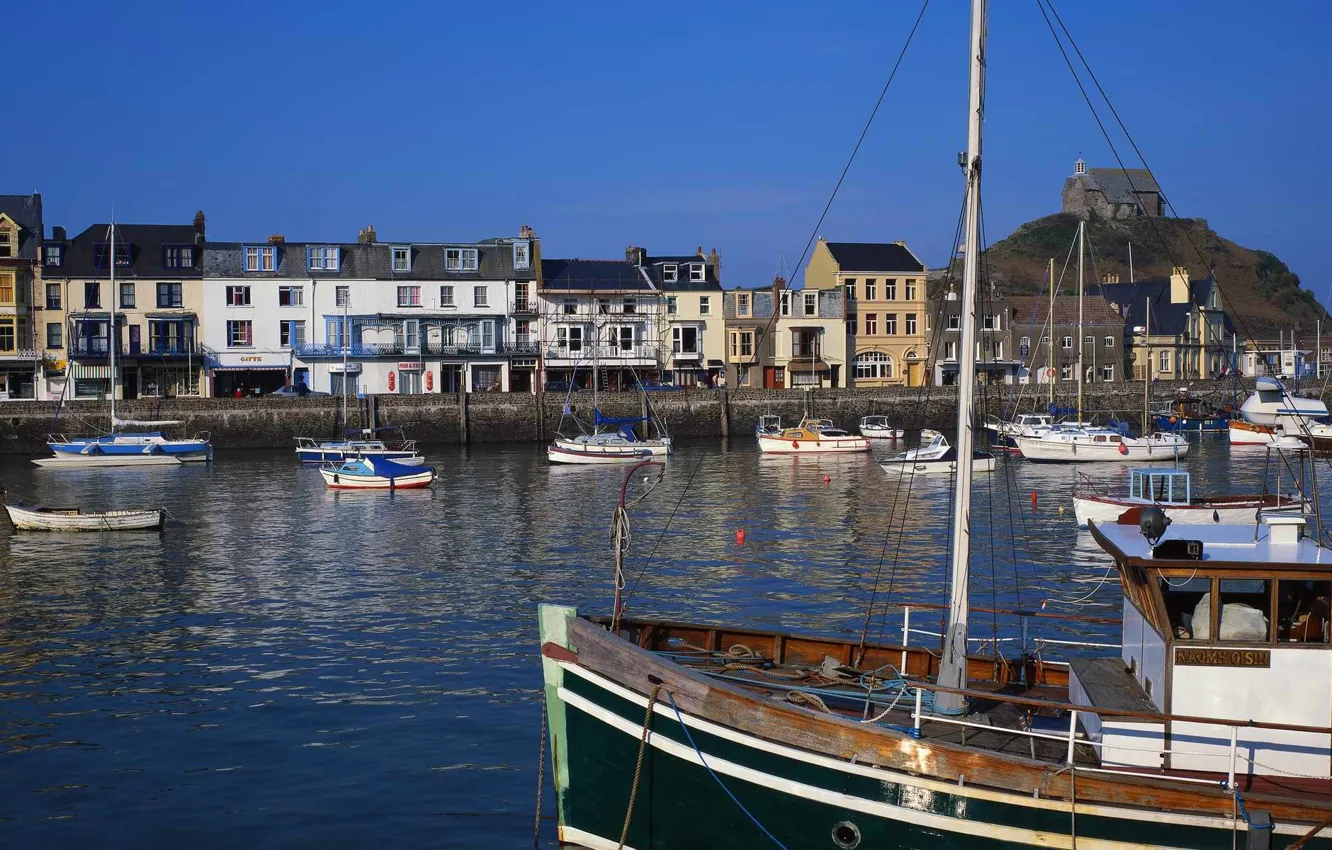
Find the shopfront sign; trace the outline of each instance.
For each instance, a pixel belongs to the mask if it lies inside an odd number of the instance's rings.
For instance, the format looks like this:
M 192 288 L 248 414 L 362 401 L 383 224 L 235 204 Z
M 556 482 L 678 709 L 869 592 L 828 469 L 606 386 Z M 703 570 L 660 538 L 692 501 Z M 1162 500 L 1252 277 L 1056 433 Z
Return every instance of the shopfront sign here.
M 358 374 L 362 372 L 362 367 L 360 363 L 351 362 L 344 364 L 338 363 L 329 365 L 329 372 L 335 374 L 347 373 L 348 374 Z
M 415 371 L 419 371 L 424 367 L 421 361 L 401 361 L 397 363 L 398 370 Z

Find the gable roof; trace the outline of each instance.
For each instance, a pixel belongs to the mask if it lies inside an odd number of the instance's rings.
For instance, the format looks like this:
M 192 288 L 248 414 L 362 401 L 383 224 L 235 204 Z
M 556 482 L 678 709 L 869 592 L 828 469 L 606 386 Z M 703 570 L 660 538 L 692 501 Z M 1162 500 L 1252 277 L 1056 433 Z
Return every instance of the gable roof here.
M 35 193 L 31 195 L 0 195 L 0 211 L 11 219 L 21 228 L 15 257 L 19 259 L 37 260 L 37 249 L 43 237 L 42 200 L 40 194 Z
M 839 266 L 841 272 L 880 272 L 897 271 L 923 273 L 926 269 L 921 262 L 904 244 L 887 243 L 824 242 Z
M 1091 168 L 1081 179 L 1085 189 L 1101 191 L 1109 203 L 1137 204 L 1139 200 L 1133 192 L 1142 192 L 1160 193 L 1160 187 L 1147 169 Z
M 571 292 L 606 291 L 635 291 L 656 292 L 656 288 L 643 268 L 623 260 L 586 260 L 576 259 L 543 259 L 541 288 L 547 290 L 562 290 Z
M 204 273 L 206 277 L 289 278 L 332 277 L 350 279 L 459 281 L 532 280 L 536 269 L 514 270 L 512 242 L 525 240 L 498 238 L 476 243 L 408 243 L 404 242 L 344 243 L 318 241 L 269 243 L 265 241 L 245 242 L 208 242 L 204 254 Z M 244 272 L 244 249 L 248 247 L 276 247 L 276 269 L 271 272 Z M 307 249 L 314 246 L 339 248 L 339 267 L 337 271 L 308 270 Z M 472 271 L 446 270 L 445 248 L 475 248 L 478 252 L 478 270 Z M 393 248 L 409 248 L 411 253 L 410 272 L 392 271 Z
M 194 225 L 142 224 L 122 224 L 116 223 L 116 245 L 129 244 L 130 265 L 116 267 L 116 277 L 176 279 L 202 277 L 202 242 L 196 243 L 196 231 Z M 81 233 L 64 243 L 48 240 L 51 244 L 61 244 L 65 246 L 60 268 L 47 268 L 45 276 L 98 278 L 110 276 L 109 266 L 98 266 L 95 260 L 97 246 L 109 243 L 110 223 L 92 224 Z M 195 246 L 194 266 L 185 268 L 165 267 L 164 249 L 168 246 Z
M 1005 300 L 1013 310 L 1011 324 L 1012 328 L 1041 327 L 1048 321 L 1050 308 L 1048 295 L 1007 296 Z M 1084 294 L 1082 309 L 1084 325 L 1123 325 L 1124 318 L 1105 296 L 1096 291 Z M 1056 295 L 1054 302 L 1054 323 L 1056 327 L 1077 326 L 1079 312 L 1076 296 Z
M 1189 281 L 1190 301 L 1183 303 L 1170 303 L 1170 279 L 1151 279 L 1132 283 L 1104 284 L 1100 286 L 1109 300 L 1119 305 L 1125 317 L 1127 328 L 1147 327 L 1147 302 L 1151 301 L 1151 334 L 1180 335 L 1188 329 L 1188 320 L 1196 305 L 1209 303 L 1215 283 L 1212 277 L 1201 280 Z M 1228 313 L 1223 313 L 1225 330 L 1234 334 L 1234 326 Z

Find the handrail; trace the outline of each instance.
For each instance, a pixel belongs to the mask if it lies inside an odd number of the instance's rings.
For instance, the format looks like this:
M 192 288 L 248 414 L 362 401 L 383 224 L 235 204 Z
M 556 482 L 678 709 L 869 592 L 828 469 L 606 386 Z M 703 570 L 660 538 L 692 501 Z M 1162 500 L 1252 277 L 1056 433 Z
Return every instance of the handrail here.
M 1037 611 L 1032 611 L 973 606 L 968 609 L 973 612 L 990 613 L 1037 618 L 1066 620 L 1070 621 L 1117 625 L 1122 623 L 1121 618 L 1100 617 L 1081 615 L 1070 615 Z M 950 608 L 947 604 L 934 603 L 892 602 L 887 607 L 940 610 Z

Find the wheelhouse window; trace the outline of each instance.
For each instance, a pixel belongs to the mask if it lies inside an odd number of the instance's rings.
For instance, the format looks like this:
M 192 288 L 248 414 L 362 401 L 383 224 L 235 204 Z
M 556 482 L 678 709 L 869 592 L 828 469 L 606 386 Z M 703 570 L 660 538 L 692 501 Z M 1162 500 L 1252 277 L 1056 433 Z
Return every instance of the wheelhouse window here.
M 1277 631 L 1276 636 L 1278 642 L 1328 644 L 1332 639 L 1332 582 L 1312 580 L 1289 580 L 1283 579 L 1278 581 Z

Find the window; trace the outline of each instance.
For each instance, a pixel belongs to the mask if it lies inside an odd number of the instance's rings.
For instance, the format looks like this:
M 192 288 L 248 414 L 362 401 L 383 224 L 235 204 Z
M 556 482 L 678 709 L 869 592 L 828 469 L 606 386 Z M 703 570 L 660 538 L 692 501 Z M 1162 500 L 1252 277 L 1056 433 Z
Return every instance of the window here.
M 1084 336 L 1084 346 L 1089 347 L 1094 347 L 1094 337 L 1090 336 Z
M 62 296 L 60 284 L 54 283 L 48 283 L 46 286 L 46 294 L 45 305 L 46 309 L 57 310 L 61 309 L 62 305 Z
M 297 348 L 303 346 L 306 341 L 306 324 L 304 320 L 281 320 L 280 325 L 280 346 L 284 348 Z
M 1070 336 L 1065 336 L 1061 338 L 1061 345 L 1064 350 L 1071 350 L 1073 343 L 1073 338 Z
M 1030 337 L 1024 336 L 1019 339 L 1019 344 L 1021 352 L 1025 354 L 1029 350 L 1030 346 Z
M 865 335 L 878 335 L 878 318 L 877 314 L 865 314 L 864 318 L 865 330 Z
M 135 284 L 131 282 L 123 282 L 119 284 L 119 307 L 122 309 L 133 309 L 135 306 Z
M 630 298 L 625 298 L 622 303 L 624 313 L 628 314 L 632 314 L 636 313 L 636 309 L 637 303 L 636 299 Z
M 1060 377 L 1062 381 L 1068 381 L 1072 380 L 1072 364 L 1062 364 L 1060 368 Z
M 885 314 L 884 321 L 884 334 L 890 336 L 898 335 L 898 317 L 896 313 Z
M 101 306 L 100 291 L 100 283 L 96 282 L 86 282 L 84 304 L 85 308 L 94 309 L 99 309 Z
M 790 316 L 791 300 L 791 293 L 788 289 L 781 292 L 780 303 L 780 314 L 783 316 Z
M 917 314 L 913 313 L 909 313 L 905 315 L 905 331 L 906 335 L 915 335 L 918 333 L 917 326 Z
M 730 336 L 730 351 L 732 360 L 752 358 L 754 349 L 754 331 L 749 330 L 731 331 Z
M 303 306 L 303 287 L 299 286 L 283 286 L 278 289 L 279 301 L 279 306 L 284 307 L 298 307 Z
M 169 268 L 191 268 L 194 264 L 194 246 L 169 246 L 164 248 L 164 267 Z
M 309 270 L 337 271 L 339 267 L 339 246 L 309 246 L 307 250 L 307 266 Z
M 530 255 L 530 243 L 526 241 L 513 242 L 513 265 L 516 270 L 525 270 L 531 268 Z
M 62 342 L 63 324 L 56 322 L 46 324 L 46 348 L 51 349 L 58 349 L 62 348 Z
M 243 285 L 232 285 L 227 287 L 227 306 L 251 306 L 251 287 Z
M 877 299 L 877 279 L 866 279 L 864 282 L 864 286 L 865 300 L 872 301 Z
M 402 246 L 396 246 L 391 249 L 392 255 L 392 270 L 395 272 L 411 272 L 411 251 L 410 247 Z
M 856 380 L 881 379 L 889 379 L 893 377 L 893 363 L 890 356 L 881 352 L 866 352 L 855 356 L 854 362 Z
M 1102 380 L 1105 382 L 1113 382 L 1114 378 L 1114 366 L 1111 364 L 1106 364 L 1102 366 Z
M 252 328 L 252 320 L 230 320 L 226 322 L 227 330 L 228 347 L 248 347 L 253 345 Z
M 814 291 L 804 292 L 803 305 L 803 315 L 808 316 L 818 316 L 818 293 Z
M 394 326 L 395 344 L 399 350 L 405 353 L 420 353 L 420 321 L 415 319 L 408 319 Z
M 699 329 L 691 326 L 677 326 L 672 328 L 672 351 L 676 354 L 699 354 Z
M 1171 372 L 1171 366 L 1170 351 L 1161 351 L 1159 354 L 1159 372 Z
M 960 315 L 954 314 L 950 314 L 946 316 L 946 330 L 953 331 L 960 330 Z
M 1329 643 L 1327 615 L 1332 598 L 1332 582 L 1313 580 L 1279 580 L 1278 585 L 1277 642 L 1320 643 Z
M 610 327 L 608 335 L 608 342 L 612 347 L 616 347 L 624 351 L 632 350 L 634 346 L 634 326 L 627 326 Z
M 335 289 L 335 305 L 340 308 L 346 307 L 350 307 L 350 288 L 347 286 L 337 286 Z
M 674 296 L 668 296 L 666 300 L 667 304 L 667 314 L 674 315 L 678 313 L 678 297 Z
M 107 258 L 110 250 L 109 243 L 102 243 L 95 246 L 94 255 L 95 266 L 105 269 L 108 265 Z M 126 267 L 130 265 L 129 246 L 118 240 L 115 249 L 117 267 Z
M 1106 349 L 1114 348 L 1114 336 L 1105 336 L 1104 339 L 1104 345 Z
M 692 263 L 690 266 L 690 282 L 701 282 L 705 281 L 705 265 L 702 263 Z
M 700 315 L 710 315 L 710 296 L 700 296 Z
M 11 353 L 16 351 L 16 337 L 15 326 L 13 318 L 4 319 L 0 317 L 0 351 L 7 353 Z
M 995 316 L 991 314 L 984 314 L 982 321 L 982 330 L 1000 330 Z
M 441 307 L 455 307 L 454 292 L 454 285 L 441 285 L 440 290 L 439 303 Z
M 845 294 L 845 298 L 848 302 L 856 299 L 857 283 L 857 279 L 850 278 L 845 280 L 844 284 Z
M 182 297 L 182 283 L 157 283 L 157 307 L 162 308 L 181 308 L 183 304 Z
M 572 315 L 576 313 L 577 305 L 576 299 L 570 298 L 564 298 L 562 305 L 562 312 L 566 315 Z
M 905 291 L 905 299 L 909 301 L 914 301 L 917 297 L 917 281 L 914 279 L 908 279 L 904 281 Z
M 602 298 L 597 300 L 597 312 L 603 314 L 609 314 L 610 310 L 610 299 L 606 298 Z
M 483 285 L 474 286 L 474 296 L 473 294 L 474 307 L 488 307 L 488 288 Z
M 421 294 L 419 286 L 397 286 L 397 307 L 421 307 Z
M 476 271 L 478 267 L 478 248 L 445 248 L 445 267 L 447 271 Z
M 0 231 L 0 257 L 10 257 L 14 256 L 14 245 L 13 232 L 7 224 Z
M 1219 618 L 1213 618 L 1210 592 L 1203 594 L 1192 614 L 1192 631 L 1194 640 L 1210 640 L 1213 619 L 1220 619 L 1216 640 L 1227 642 L 1269 642 L 1271 632 L 1268 616 L 1271 610 L 1271 581 L 1263 579 L 1222 579 L 1218 581 L 1221 604 Z
M 662 268 L 663 280 L 666 283 L 674 283 L 678 281 L 678 264 L 664 264 Z
M 44 247 L 43 251 L 44 265 L 48 267 L 58 267 L 62 265 L 63 255 L 63 246 L 59 245 L 49 245 Z
M 847 336 L 855 336 L 857 333 L 857 320 L 854 318 L 849 318 L 845 320 L 846 332 Z
M 736 295 L 736 314 L 740 317 L 747 317 L 751 316 L 752 306 L 751 300 L 752 296 L 751 293 L 743 292 L 738 292 Z
M 556 331 L 556 346 L 561 349 L 567 349 L 574 352 L 582 350 L 583 332 L 583 328 L 579 326 L 557 326 Z
M 275 271 L 276 263 L 276 246 L 246 246 L 244 250 L 244 271 L 249 272 L 270 272 Z
M 885 299 L 891 301 L 897 300 L 897 279 L 885 279 Z
M 945 343 L 944 358 L 945 361 L 955 361 L 958 359 L 957 355 L 958 345 L 958 341 L 949 341 Z

